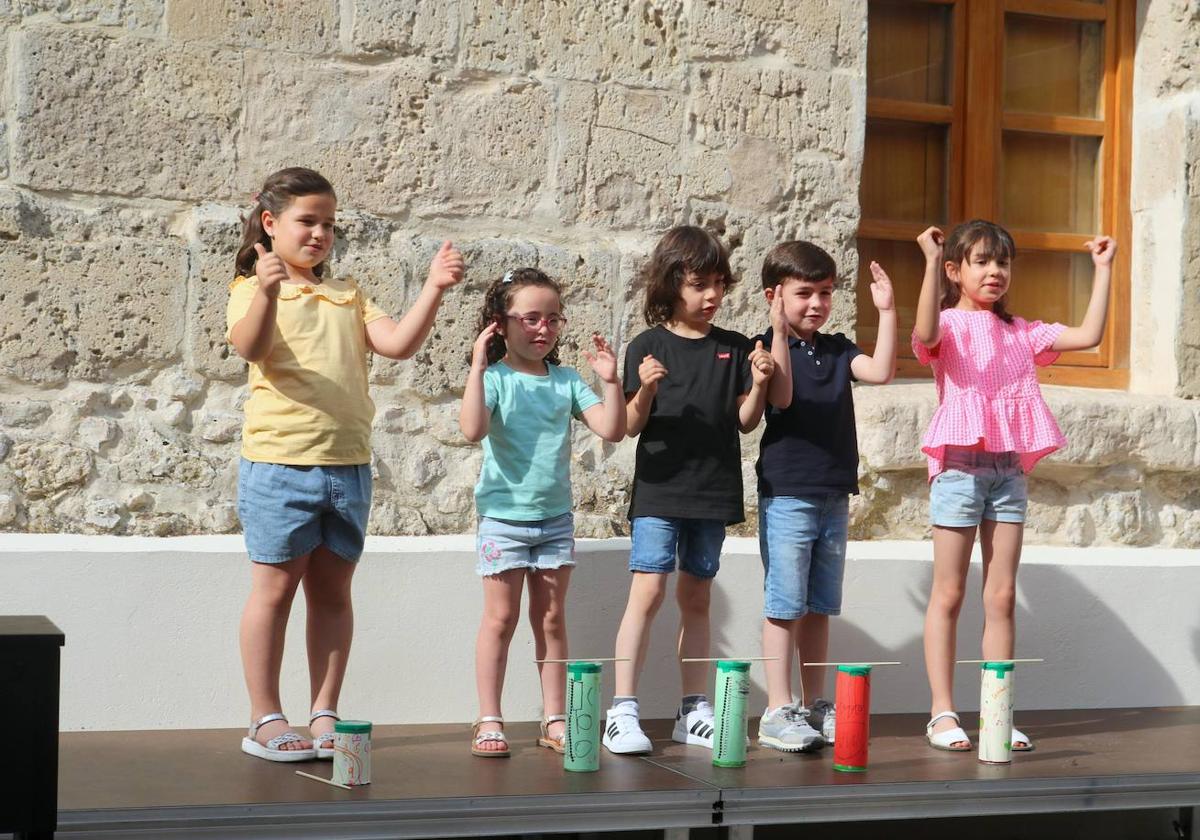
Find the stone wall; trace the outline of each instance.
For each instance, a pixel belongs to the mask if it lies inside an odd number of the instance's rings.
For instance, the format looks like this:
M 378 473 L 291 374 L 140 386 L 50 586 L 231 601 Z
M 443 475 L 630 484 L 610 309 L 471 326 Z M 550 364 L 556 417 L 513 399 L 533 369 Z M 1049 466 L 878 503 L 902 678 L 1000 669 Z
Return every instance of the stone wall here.
M 374 363 L 376 534 L 470 532 L 479 449 L 462 441 L 455 418 L 481 289 L 509 267 L 536 264 L 567 283 L 566 361 L 582 367 L 579 339 L 598 329 L 623 344 L 642 329 L 637 271 L 661 231 L 681 221 L 707 225 L 724 236 L 743 281 L 728 297 L 720 322 L 749 332 L 762 326 L 764 312 L 755 277 L 763 254 L 774 241 L 803 235 L 829 248 L 843 276 L 832 328 L 852 331 L 858 184 L 865 112 L 866 0 L 638 0 L 632 3 L 571 0 L 292 0 L 286 4 L 253 0 L 0 0 L 0 240 L 0 530 L 162 535 L 237 531 L 234 497 L 244 366 L 224 340 L 224 304 L 243 213 L 263 176 L 283 165 L 306 164 L 322 170 L 338 188 L 340 236 L 334 270 L 355 276 L 386 309 L 398 315 L 417 294 L 431 254 L 445 237 L 458 243 L 469 260 L 467 280 L 447 296 L 431 338 L 413 361 Z M 1048 389 L 1072 445 L 1036 473 L 1029 539 L 1034 542 L 1200 545 L 1198 405 L 1175 397 Z M 860 538 L 923 536 L 927 493 L 917 441 L 935 401 L 930 383 L 858 389 L 864 494 L 855 502 L 853 532 Z M 582 429 L 574 440 L 578 532 L 588 537 L 622 533 L 633 448 L 603 444 Z M 1141 32 L 1176 45 L 1176 57 L 1145 96 L 1152 105 L 1194 85 L 1195 1 L 1143 1 Z M 1200 142 L 1194 129 L 1174 152 L 1190 173 L 1184 192 L 1193 223 L 1153 281 L 1196 306 Z M 1169 337 L 1172 370 L 1200 347 L 1182 303 L 1165 326 L 1134 318 L 1135 356 Z M 1180 195 L 1176 182 L 1148 170 L 1134 175 L 1146 207 Z M 744 441 L 749 521 L 740 532 L 753 532 L 753 435 Z M 1155 253 L 1142 229 L 1134 253 Z

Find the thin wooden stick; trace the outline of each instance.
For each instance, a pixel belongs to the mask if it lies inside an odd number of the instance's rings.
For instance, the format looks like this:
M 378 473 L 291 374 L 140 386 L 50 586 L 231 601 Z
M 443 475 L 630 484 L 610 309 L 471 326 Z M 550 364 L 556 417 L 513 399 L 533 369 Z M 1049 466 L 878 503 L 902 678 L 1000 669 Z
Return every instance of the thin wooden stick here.
M 680 661 L 684 663 L 710 662 L 727 661 L 741 661 L 745 662 L 762 661 L 777 661 L 779 657 L 731 657 L 701 658 L 681 658 Z
M 801 667 L 825 667 L 840 666 L 844 665 L 849 666 L 896 666 L 904 664 L 898 661 L 866 662 L 846 661 L 848 662 L 807 662 L 801 663 Z
M 1042 658 L 1026 658 L 1022 659 L 982 659 L 956 660 L 956 664 L 979 664 L 991 662 L 1000 663 L 1042 663 L 1046 660 Z
M 629 658 L 613 658 L 582 658 L 560 659 L 550 659 L 534 660 L 536 664 L 543 664 L 550 663 L 554 664 L 573 663 L 606 662 L 627 662 L 632 660 Z
M 295 771 L 296 775 L 324 783 L 331 786 L 347 790 L 351 790 L 354 789 L 350 786 L 335 782 L 329 779 L 297 770 Z

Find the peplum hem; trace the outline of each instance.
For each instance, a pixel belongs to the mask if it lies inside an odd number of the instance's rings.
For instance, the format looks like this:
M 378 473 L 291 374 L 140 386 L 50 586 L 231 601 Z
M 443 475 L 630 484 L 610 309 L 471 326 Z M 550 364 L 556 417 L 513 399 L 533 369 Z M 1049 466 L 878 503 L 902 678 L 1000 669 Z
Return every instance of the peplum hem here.
M 976 392 L 966 391 L 957 395 L 958 399 L 943 403 L 935 413 L 922 440 L 922 450 L 929 458 L 929 480 L 944 470 L 944 450 L 948 446 L 982 449 L 989 452 L 1016 452 L 1027 474 L 1039 460 L 1065 445 L 1066 440 L 1049 408 L 1040 397 L 989 399 Z

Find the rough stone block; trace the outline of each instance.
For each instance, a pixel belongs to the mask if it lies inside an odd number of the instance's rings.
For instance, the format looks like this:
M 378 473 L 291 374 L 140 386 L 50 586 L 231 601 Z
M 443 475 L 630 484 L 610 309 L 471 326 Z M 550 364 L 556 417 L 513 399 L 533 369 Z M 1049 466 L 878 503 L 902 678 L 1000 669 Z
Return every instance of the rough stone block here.
M 164 0 L 0 0 L 0 18 L 21 18 L 49 12 L 61 23 L 74 24 L 84 23 L 108 27 L 121 27 L 127 30 L 153 34 L 158 31 L 163 14 Z
M 338 0 L 290 0 L 286 4 L 265 0 L 208 0 L 197 2 L 172 2 L 167 6 L 166 25 L 168 37 L 178 43 L 213 43 L 241 47 L 264 48 L 288 52 L 299 47 L 307 54 L 331 53 L 337 48 L 340 14 Z
M 840 35 L 839 4 L 799 3 L 792 0 L 720 0 L 720 2 L 701 2 L 692 4 L 690 24 L 688 28 L 688 54 L 694 60 L 711 60 L 715 58 L 745 59 L 766 53 L 785 59 L 794 64 L 828 68 L 833 62 Z M 861 13 L 865 22 L 865 9 Z
M 69 487 L 81 485 L 86 481 L 92 469 L 93 461 L 91 453 L 56 441 L 38 442 L 33 440 L 15 444 L 5 464 L 20 481 L 27 497 L 33 499 L 45 497 Z
M 235 274 L 234 263 L 242 232 L 242 224 L 236 209 L 210 205 L 202 205 L 192 211 L 187 227 L 190 272 L 188 279 L 188 314 L 185 339 L 193 369 L 211 380 L 246 381 L 246 364 L 238 356 L 225 337 L 228 287 Z
M 179 351 L 179 336 L 163 325 L 178 322 L 184 309 L 186 257 L 181 243 L 167 236 L 158 217 L 110 207 L 82 210 L 5 191 L 0 198 L 0 224 L 9 239 L 0 253 L 0 274 L 6 278 L 0 294 L 0 373 L 28 382 L 51 383 L 74 379 L 113 381 L 138 376 L 171 363 Z
M 688 118 L 696 140 L 708 146 L 732 149 L 744 135 L 772 141 L 789 157 L 793 151 L 818 146 L 822 121 L 828 117 L 829 73 L 784 66 L 774 67 L 733 64 L 702 65 L 693 79 Z
M 241 58 L 235 53 L 133 38 L 113 38 L 95 31 L 36 28 L 22 31 L 9 61 L 15 63 L 15 119 L 10 138 L 13 177 L 22 184 L 41 189 L 209 200 L 230 195 L 235 173 L 230 162 L 236 159 L 234 141 L 241 104 Z
M 453 55 L 458 39 L 459 19 L 458 3 L 451 1 L 431 3 L 420 0 L 353 0 L 353 23 L 350 41 L 354 52 L 378 55 L 425 55 L 437 60 Z

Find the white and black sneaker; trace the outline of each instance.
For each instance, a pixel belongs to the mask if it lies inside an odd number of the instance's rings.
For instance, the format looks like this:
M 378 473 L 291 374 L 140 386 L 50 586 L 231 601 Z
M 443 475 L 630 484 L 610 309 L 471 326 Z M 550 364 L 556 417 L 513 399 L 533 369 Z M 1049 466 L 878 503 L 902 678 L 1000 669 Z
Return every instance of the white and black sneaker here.
M 818 750 L 826 744 L 821 734 L 808 723 L 805 710 L 789 703 L 776 709 L 765 711 L 760 721 L 758 739 L 758 745 L 786 752 L 808 752 Z
M 708 700 L 702 700 L 697 703 L 696 708 L 684 715 L 681 709 L 677 714 L 672 735 L 674 741 L 691 745 L 702 746 L 711 750 L 713 746 L 713 737 L 715 733 L 714 708 Z
M 640 727 L 639 710 L 637 701 L 624 701 L 607 710 L 604 734 L 602 738 L 603 746 L 612 753 L 625 755 L 650 753 L 652 748 L 651 741 Z

